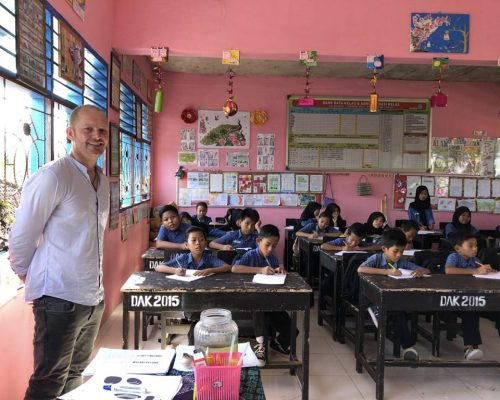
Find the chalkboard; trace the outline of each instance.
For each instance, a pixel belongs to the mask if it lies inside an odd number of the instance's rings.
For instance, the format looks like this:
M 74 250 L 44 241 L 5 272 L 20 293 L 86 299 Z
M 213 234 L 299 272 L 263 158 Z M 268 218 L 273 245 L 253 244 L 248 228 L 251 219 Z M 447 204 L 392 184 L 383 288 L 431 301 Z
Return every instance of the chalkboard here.
M 369 112 L 369 96 L 363 98 L 333 97 L 314 97 L 314 106 L 299 106 L 299 96 L 287 96 L 287 169 L 292 170 L 310 170 L 317 171 L 340 170 L 378 170 L 426 172 L 429 167 L 429 161 L 431 114 L 429 101 L 425 99 L 409 99 L 387 98 L 379 99 L 378 112 L 374 113 Z

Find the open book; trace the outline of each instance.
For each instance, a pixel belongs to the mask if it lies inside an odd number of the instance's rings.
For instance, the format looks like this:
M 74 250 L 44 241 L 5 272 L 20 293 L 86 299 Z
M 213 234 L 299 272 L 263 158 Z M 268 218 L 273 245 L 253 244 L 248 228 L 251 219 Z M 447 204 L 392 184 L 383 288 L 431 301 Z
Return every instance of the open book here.
M 500 271 L 494 271 L 496 272 L 491 272 L 487 274 L 478 274 L 472 275 L 477 278 L 488 279 L 500 280 Z
M 286 275 L 284 274 L 275 274 L 271 275 L 261 274 L 255 274 L 253 278 L 253 283 L 264 284 L 269 284 L 280 285 L 285 283 Z

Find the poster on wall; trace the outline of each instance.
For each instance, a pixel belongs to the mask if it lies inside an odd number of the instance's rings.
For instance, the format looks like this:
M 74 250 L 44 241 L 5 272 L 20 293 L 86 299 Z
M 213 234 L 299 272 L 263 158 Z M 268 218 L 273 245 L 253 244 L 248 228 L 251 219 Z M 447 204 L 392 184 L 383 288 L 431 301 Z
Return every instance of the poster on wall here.
M 197 164 L 197 153 L 195 152 L 178 152 L 178 164 L 181 165 L 193 165 Z
M 227 172 L 223 173 L 224 177 L 224 183 L 223 181 L 224 187 L 224 192 L 227 193 L 237 193 L 238 191 L 238 173 L 228 172 L 229 173 L 225 173 Z
M 70 28 L 70 27 L 60 19 L 59 24 L 59 76 L 68 81 L 81 88 L 84 86 L 84 48 L 82 40 L 76 32 Z
M 253 177 L 253 193 L 259 194 L 266 193 L 267 191 L 267 175 L 263 174 L 254 174 Z
M 281 190 L 281 178 L 280 174 L 268 174 L 267 177 L 267 188 L 268 192 L 273 193 L 279 193 Z
M 217 150 L 199 150 L 198 159 L 198 166 L 201 167 L 218 167 L 219 165 L 219 151 Z
M 199 148 L 236 148 L 245 149 L 249 148 L 250 142 L 250 113 L 240 111 L 234 116 L 226 118 L 222 111 L 212 111 L 200 110 L 198 114 L 198 144 Z
M 247 152 L 227 152 L 226 155 L 226 167 L 235 168 L 249 168 L 249 153 Z
M 240 174 L 238 177 L 238 193 L 252 193 L 252 175 L 250 174 Z
M 44 2 L 37 0 L 18 0 L 17 33 L 17 71 L 20 80 L 32 84 L 41 89 L 45 88 L 46 65 L 45 44 L 45 13 Z
M 187 188 L 192 189 L 209 189 L 209 173 L 207 172 L 188 172 L 187 177 Z
M 195 142 L 196 144 L 195 139 L 196 134 L 194 129 L 186 128 L 188 129 L 181 129 L 180 133 L 181 143 L 181 150 L 184 151 L 195 151 L 196 147 Z
M 448 53 L 459 53 L 464 54 L 469 52 L 469 38 L 470 34 L 469 21 L 469 14 L 421 13 L 411 13 L 410 38 L 410 52 L 417 52 Z
M 275 134 L 257 134 L 257 170 L 274 170 L 275 139 Z

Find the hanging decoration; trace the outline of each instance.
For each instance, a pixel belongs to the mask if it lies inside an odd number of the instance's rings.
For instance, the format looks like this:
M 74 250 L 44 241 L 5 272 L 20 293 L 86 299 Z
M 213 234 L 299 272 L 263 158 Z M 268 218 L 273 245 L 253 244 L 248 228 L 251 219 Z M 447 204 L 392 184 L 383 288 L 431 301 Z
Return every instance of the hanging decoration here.
M 437 92 L 430 97 L 430 101 L 431 107 L 447 107 L 447 95 L 441 91 L 441 87 L 442 75 L 443 69 L 448 69 L 449 65 L 449 58 L 433 58 L 432 69 L 439 69 L 438 76 L 438 87 Z
M 378 80 L 378 70 L 383 69 L 384 63 L 384 55 L 367 55 L 367 68 L 372 69 L 373 71 L 370 81 L 372 88 L 369 99 L 369 112 L 378 112 L 378 102 L 379 96 L 376 89 L 376 85 Z
M 309 81 L 311 69 L 312 66 L 317 66 L 317 51 L 302 50 L 299 54 L 299 60 L 300 64 L 305 65 L 305 76 L 306 80 L 304 89 L 305 97 L 298 99 L 298 105 L 307 107 L 310 106 L 314 106 L 314 98 L 309 98 L 310 88 L 311 83 Z
M 228 97 L 222 108 L 222 110 L 227 118 L 235 115 L 238 111 L 238 104 L 234 101 L 233 92 L 233 79 L 235 75 L 230 65 L 227 72 L 228 80 L 228 85 L 227 89 Z
M 268 118 L 268 114 L 267 111 L 261 109 L 257 109 L 253 111 L 252 111 L 250 115 L 250 122 L 256 125 L 263 125 L 267 122 Z
M 187 108 L 183 110 L 181 114 L 181 118 L 184 122 L 189 124 L 197 121 L 197 111 L 191 108 Z
M 163 92 L 164 72 L 161 66 L 163 62 L 164 63 L 168 61 L 169 49 L 168 47 L 163 47 L 157 46 L 151 48 L 151 60 L 153 64 L 153 79 L 157 86 L 155 96 L 154 112 L 158 113 L 162 112 L 163 102 Z

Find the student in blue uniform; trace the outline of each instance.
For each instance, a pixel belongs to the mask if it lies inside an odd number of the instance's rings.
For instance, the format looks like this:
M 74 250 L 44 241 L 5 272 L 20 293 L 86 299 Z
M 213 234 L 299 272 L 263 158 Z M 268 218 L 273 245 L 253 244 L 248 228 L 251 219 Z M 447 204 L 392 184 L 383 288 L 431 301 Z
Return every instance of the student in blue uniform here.
M 158 248 L 180 250 L 185 250 L 186 232 L 190 225 L 181 222 L 180 216 L 177 208 L 172 205 L 166 205 L 160 209 L 159 214 L 162 221 L 162 225 L 160 228 L 156 241 L 156 247 Z
M 297 237 L 317 238 L 323 236 L 336 237 L 342 233 L 330 225 L 333 223 L 331 217 L 327 212 L 322 212 L 318 217 L 317 221 L 309 223 L 299 230 L 296 234 Z
M 445 268 L 446 274 L 472 275 L 475 274 L 486 274 L 492 271 L 492 267 L 488 264 L 482 264 L 477 257 L 478 246 L 476 237 L 472 232 L 461 230 L 450 235 L 449 239 L 454 248 L 455 252 L 449 255 L 446 261 Z M 483 357 L 483 353 L 478 347 L 482 342 L 479 327 L 479 322 L 480 314 L 477 312 L 460 312 L 462 324 L 464 347 L 464 357 L 468 360 L 478 360 Z
M 413 249 L 413 241 L 416 236 L 418 232 L 419 228 L 416 222 L 412 220 L 404 220 L 399 227 L 403 232 L 404 233 L 407 240 L 407 244 L 405 248 L 406 249 Z
M 192 217 L 194 220 L 204 224 L 208 225 L 212 222 L 212 218 L 206 215 L 208 210 L 208 204 L 205 202 L 199 202 L 196 206 L 196 214 L 193 214 Z
M 270 224 L 262 226 L 257 239 L 258 247 L 245 253 L 241 258 L 236 261 L 232 268 L 233 273 L 265 274 L 270 275 L 277 273 L 285 273 L 284 269 L 279 266 L 279 262 L 273 252 L 279 241 L 279 229 L 275 226 Z M 287 312 L 283 311 L 275 312 L 253 312 L 254 330 L 257 343 L 254 350 L 257 357 L 259 366 L 264 366 L 266 362 L 266 356 L 264 340 L 268 332 L 268 328 L 271 328 L 272 332 L 270 340 L 270 347 L 275 350 L 283 354 L 289 354 L 290 340 L 291 321 Z
M 418 186 L 416 190 L 415 196 L 415 200 L 409 205 L 408 214 L 409 219 L 416 222 L 420 230 L 434 230 L 435 221 L 433 216 L 428 189 L 426 186 Z
M 310 201 L 304 209 L 301 214 L 299 219 L 299 223 L 300 227 L 303 227 L 310 223 L 315 222 L 316 222 L 318 216 L 319 216 L 321 208 L 321 204 L 318 203 L 314 201 Z
M 389 229 L 384 231 L 381 237 L 382 253 L 375 254 L 369 257 L 358 269 L 358 273 L 380 275 L 392 275 L 399 276 L 402 274 L 400 269 L 412 270 L 412 277 L 421 277 L 425 274 L 430 274 L 429 270 L 418 266 L 401 257 L 407 243 L 404 233 L 399 229 Z M 413 347 L 415 344 L 415 339 L 411 333 L 407 323 L 408 315 L 404 312 L 392 312 L 387 316 L 394 322 L 394 333 L 398 337 L 403 348 L 403 359 L 410 361 L 417 361 L 419 356 L 417 350 Z M 377 310 L 372 307 L 368 310 L 376 326 L 378 327 Z
M 461 230 L 469 232 L 473 234 L 479 233 L 478 229 L 471 225 L 471 212 L 469 208 L 464 206 L 456 208 L 452 218 L 452 222 L 446 225 L 445 230 L 445 237 L 448 238 L 453 233 Z
M 246 208 L 242 211 L 241 216 L 240 229 L 235 231 L 228 232 L 223 236 L 215 240 L 210 242 L 209 247 L 218 250 L 233 250 L 239 248 L 249 248 L 253 249 L 257 247 L 256 239 L 257 237 L 256 227 L 258 227 L 260 218 L 259 213 L 254 209 L 250 208 Z
M 370 214 L 366 223 L 365 222 L 366 241 L 377 243 L 385 229 L 386 219 L 382 212 L 375 211 Z
M 346 228 L 347 223 L 346 222 L 341 216 L 341 211 L 340 206 L 339 206 L 335 203 L 331 203 L 325 208 L 325 212 L 330 215 L 332 219 L 332 223 L 331 226 L 342 232 L 344 232 Z
M 373 245 L 369 243 L 364 242 L 363 239 L 366 234 L 364 225 L 360 223 L 354 223 L 346 230 L 345 235 L 347 236 L 337 238 L 329 242 L 323 243 L 321 246 L 322 249 L 332 251 L 332 250 L 345 251 L 355 251 L 359 250 L 374 251 L 380 250 L 380 245 Z

